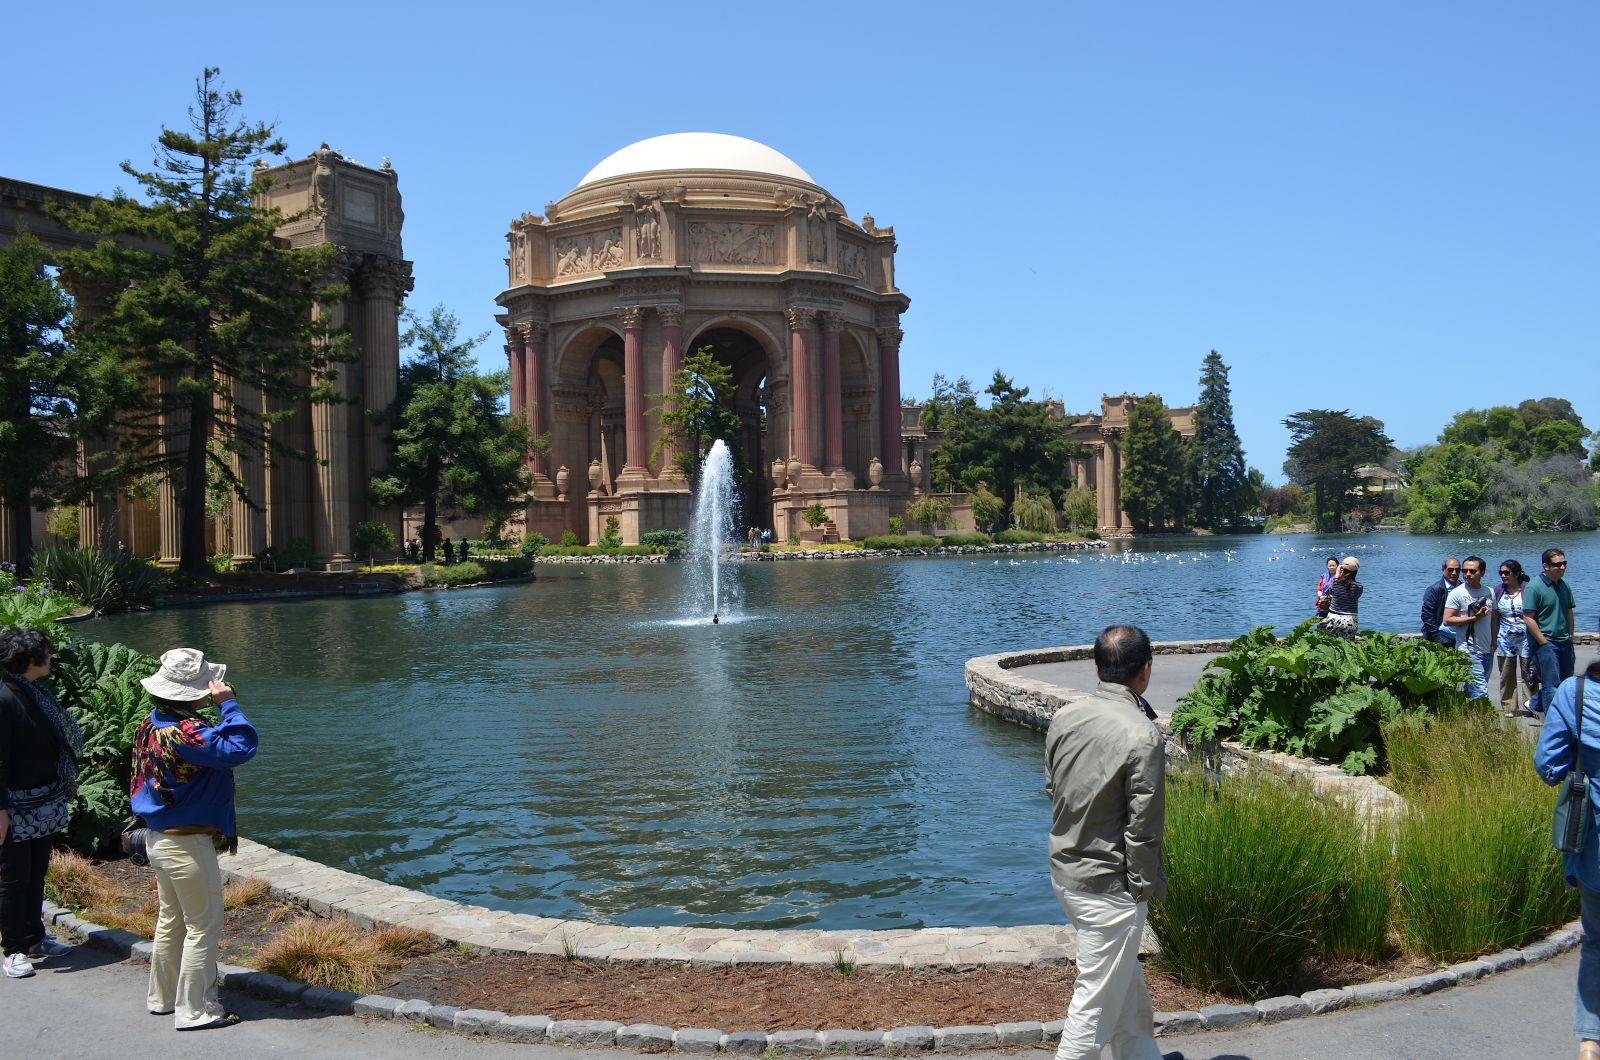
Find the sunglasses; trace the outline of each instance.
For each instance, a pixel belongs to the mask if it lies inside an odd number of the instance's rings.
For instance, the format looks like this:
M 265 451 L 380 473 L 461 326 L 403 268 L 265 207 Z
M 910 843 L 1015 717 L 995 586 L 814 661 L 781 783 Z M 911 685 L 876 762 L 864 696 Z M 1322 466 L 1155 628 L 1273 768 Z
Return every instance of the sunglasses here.
M 1566 568 L 1568 564 L 1564 561 L 1547 563 L 1545 566 L 1555 568 Z
M 1448 574 L 1459 573 L 1461 569 L 1460 567 L 1447 567 L 1443 570 Z

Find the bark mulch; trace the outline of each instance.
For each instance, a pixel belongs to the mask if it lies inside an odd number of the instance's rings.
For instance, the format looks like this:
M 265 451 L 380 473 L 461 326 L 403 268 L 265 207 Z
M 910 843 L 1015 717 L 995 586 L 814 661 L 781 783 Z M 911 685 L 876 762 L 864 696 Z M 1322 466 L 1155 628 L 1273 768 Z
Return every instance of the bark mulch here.
M 707 969 L 636 963 L 604 964 L 560 957 L 474 954 L 441 944 L 404 962 L 390 981 L 374 992 L 405 999 L 566 1019 L 605 1019 L 628 1023 L 715 1027 L 726 1030 L 847 1029 L 874 1030 L 916 1025 L 949 1026 L 1062 1018 L 1076 977 L 1071 966 L 997 970 L 846 972 L 831 967 L 753 966 Z M 223 960 L 249 966 L 253 954 L 282 925 L 309 913 L 268 898 L 227 911 Z M 1380 963 L 1320 962 L 1305 968 L 1294 991 L 1421 974 L 1438 968 L 1428 961 L 1398 956 Z M 1151 967 L 1146 972 L 1156 1011 L 1195 1010 L 1205 1005 L 1249 1000 L 1192 990 Z M 123 909 L 153 911 L 154 881 L 149 871 L 119 860 L 100 865 L 117 884 Z

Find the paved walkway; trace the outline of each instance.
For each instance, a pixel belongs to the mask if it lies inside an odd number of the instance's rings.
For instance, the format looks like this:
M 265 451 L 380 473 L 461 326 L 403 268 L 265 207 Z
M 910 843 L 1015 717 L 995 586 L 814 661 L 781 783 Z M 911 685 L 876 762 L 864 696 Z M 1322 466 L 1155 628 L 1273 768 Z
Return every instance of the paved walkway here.
M 1178 697 L 1192 689 L 1208 664 L 1217 654 L 1162 654 L 1155 657 L 1152 667 L 1152 681 L 1145 697 L 1162 718 L 1170 717 Z M 1098 683 L 1092 659 L 1046 663 L 1017 667 L 1008 672 L 1012 674 L 1083 691 L 1092 691 Z
M 224 993 L 226 1002 L 247 1018 L 239 1027 L 215 1032 L 177 1034 L 168 1018 L 147 1016 L 143 1004 L 147 967 L 82 948 L 53 968 L 46 966 L 32 980 L 0 980 L 0 1057 L 124 1060 L 131 1056 L 159 1056 L 173 1060 L 255 1060 L 287 1056 L 356 1058 L 437 1057 L 483 1060 L 573 1060 L 572 1047 L 474 1039 L 413 1024 L 339 1016 Z M 1577 1048 L 1570 1033 L 1577 955 L 1573 954 L 1431 995 L 1274 1025 L 1161 1039 L 1165 1050 L 1181 1049 L 1189 1060 L 1500 1060 L 1573 1056 Z M 970 1055 L 990 1059 L 1048 1060 L 1044 1046 Z M 602 1058 L 641 1056 L 613 1048 L 591 1051 Z

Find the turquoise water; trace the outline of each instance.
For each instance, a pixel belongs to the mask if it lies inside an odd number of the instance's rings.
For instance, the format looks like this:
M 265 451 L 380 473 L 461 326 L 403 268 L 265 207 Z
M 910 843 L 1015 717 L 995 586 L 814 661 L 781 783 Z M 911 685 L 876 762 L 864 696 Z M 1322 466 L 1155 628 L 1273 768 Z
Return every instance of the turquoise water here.
M 1457 541 L 1391 535 L 1156 539 L 1089 553 L 939 559 L 788 562 L 740 565 L 743 608 L 714 626 L 680 620 L 686 570 L 678 565 L 549 566 L 534 584 L 367 599 L 228 605 L 106 618 L 80 629 L 152 652 L 187 643 L 228 664 L 246 710 L 262 731 L 262 755 L 239 773 L 243 833 L 281 849 L 445 897 L 527 912 L 638 924 L 851 928 L 1043 923 L 1062 918 L 1047 881 L 1040 738 L 968 707 L 961 667 L 973 654 L 1088 641 L 1109 621 L 1136 621 L 1158 639 L 1228 637 L 1263 621 L 1287 627 L 1309 614 L 1314 583 L 1329 549 L 1362 558 L 1364 627 L 1414 630 L 1421 594 L 1446 550 L 1536 566 L 1541 548 L 1567 548 L 1582 629 L 1594 629 L 1600 612 L 1600 536 L 1589 534 Z

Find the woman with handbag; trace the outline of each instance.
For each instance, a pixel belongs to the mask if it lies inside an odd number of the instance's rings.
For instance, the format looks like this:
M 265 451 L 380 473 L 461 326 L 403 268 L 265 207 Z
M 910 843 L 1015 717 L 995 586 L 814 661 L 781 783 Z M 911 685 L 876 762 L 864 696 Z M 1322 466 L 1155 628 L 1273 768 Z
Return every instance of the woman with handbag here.
M 75 788 L 82 737 L 77 724 L 40 681 L 51 672 L 51 644 L 45 634 L 35 630 L 13 630 L 0 637 L 0 791 L 0 945 L 4 978 L 19 979 L 35 975 L 34 964 L 71 951 L 48 935 L 41 918 L 45 881 L 54 839 L 68 824 L 68 807 Z
M 157 880 L 159 910 L 153 939 L 147 1005 L 153 1015 L 173 1015 L 177 1031 L 230 1027 L 240 1019 L 224 1009 L 219 1001 L 217 959 L 224 919 L 218 851 L 237 849 L 233 770 L 253 758 L 258 748 L 257 733 L 240 708 L 232 689 L 223 683 L 227 666 L 206 661 L 202 651 L 179 647 L 162 654 L 158 672 L 140 681 L 155 705 L 134 736 L 131 788 L 132 810 L 146 823 L 148 860 Z M 213 726 L 198 709 L 208 698 L 215 703 L 221 720 Z
M 1577 980 L 1574 1031 L 1580 1042 L 1579 1060 L 1600 1060 L 1600 841 L 1593 780 L 1600 769 L 1600 659 L 1594 660 L 1583 674 L 1569 678 L 1559 686 L 1546 716 L 1534 758 L 1534 767 L 1546 784 L 1555 785 L 1571 777 L 1582 798 L 1575 813 L 1558 801 L 1556 845 L 1564 851 L 1564 872 L 1567 884 L 1579 889 L 1584 938 L 1581 944 Z

